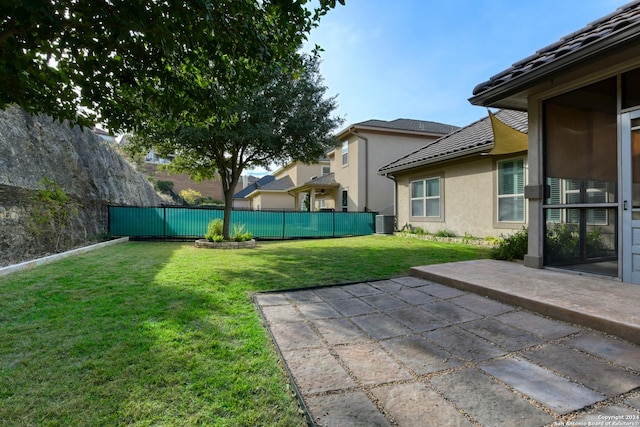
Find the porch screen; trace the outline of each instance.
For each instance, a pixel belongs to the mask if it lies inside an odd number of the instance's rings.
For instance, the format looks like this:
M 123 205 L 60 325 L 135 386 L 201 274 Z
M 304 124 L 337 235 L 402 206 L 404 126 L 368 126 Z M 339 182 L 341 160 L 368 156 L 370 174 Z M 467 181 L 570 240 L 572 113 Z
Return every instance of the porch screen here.
M 547 194 L 544 206 L 546 221 L 544 262 L 548 265 L 582 265 L 607 258 L 617 259 L 617 185 L 618 177 L 617 154 L 617 131 L 616 78 L 611 78 L 547 100 L 544 105 L 544 163 Z

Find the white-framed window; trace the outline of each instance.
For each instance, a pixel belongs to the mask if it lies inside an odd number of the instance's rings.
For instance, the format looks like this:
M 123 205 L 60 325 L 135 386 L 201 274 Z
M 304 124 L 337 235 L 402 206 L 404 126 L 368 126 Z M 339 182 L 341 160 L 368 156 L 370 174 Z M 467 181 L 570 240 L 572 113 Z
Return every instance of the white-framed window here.
M 584 203 L 608 203 L 608 194 L 607 183 L 603 181 L 595 181 L 589 180 L 586 184 Z M 586 221 L 587 225 L 608 225 L 608 217 L 606 208 L 592 208 L 586 210 Z M 567 187 L 565 193 L 567 199 L 566 203 L 580 203 L 580 182 L 576 180 L 566 180 Z M 578 212 L 572 209 L 568 214 L 567 223 L 578 223 L 579 219 Z
M 330 166 L 322 166 L 322 176 L 327 175 L 330 173 Z
M 595 181 L 591 180 L 585 181 L 585 189 L 581 188 L 581 181 L 576 179 L 547 178 L 547 185 L 549 185 L 550 192 L 547 204 L 552 204 L 556 205 L 565 204 L 598 203 L 607 203 L 609 198 L 609 192 L 608 183 L 604 181 Z M 547 222 L 578 224 L 580 219 L 580 212 L 576 209 L 546 209 L 546 218 Z M 605 208 L 590 208 L 586 210 L 586 221 L 587 225 L 608 225 L 608 210 Z M 584 201 L 582 194 L 584 192 Z
M 441 203 L 440 176 L 426 179 L 413 181 L 410 183 L 411 189 L 411 216 L 416 217 L 428 217 L 435 218 L 441 216 Z
M 348 141 L 344 141 L 342 144 L 341 152 L 342 154 L 342 166 L 344 166 L 348 165 Z
M 341 207 L 343 212 L 347 212 L 348 210 L 348 192 L 347 190 L 343 190 L 341 194 Z
M 608 199 L 607 183 L 602 181 L 586 181 L 585 196 L 585 200 L 581 201 L 581 184 L 580 180 L 567 179 L 565 182 L 565 200 L 567 204 L 592 203 L 606 203 Z M 608 225 L 607 208 L 592 208 L 586 210 L 586 221 L 587 225 Z M 578 224 L 580 219 L 578 210 L 568 210 L 567 215 L 567 223 Z
M 498 175 L 497 179 L 498 191 L 498 198 L 497 202 L 498 206 L 498 222 L 525 222 L 525 200 L 524 196 L 525 176 L 524 158 L 505 160 L 497 162 Z

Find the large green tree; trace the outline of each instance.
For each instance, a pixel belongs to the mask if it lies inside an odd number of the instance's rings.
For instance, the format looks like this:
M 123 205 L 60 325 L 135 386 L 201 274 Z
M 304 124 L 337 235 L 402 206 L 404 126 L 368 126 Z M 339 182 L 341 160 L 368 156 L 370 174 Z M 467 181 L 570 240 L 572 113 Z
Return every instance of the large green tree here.
M 290 69 L 266 67 L 261 70 L 260 78 L 249 85 L 235 86 L 231 90 L 215 89 L 226 94 L 226 117 L 211 114 L 216 108 L 207 108 L 211 102 L 216 103 L 218 99 L 202 88 L 197 106 L 210 113 L 208 117 L 197 125 L 189 124 L 166 116 L 161 108 L 152 109 L 147 102 L 148 117 L 140 137 L 135 139 L 137 148 L 145 150 L 152 147 L 162 155 L 177 154 L 169 168 L 177 172 L 186 172 L 196 179 L 220 178 L 225 198 L 224 226 L 223 233 L 225 238 L 229 239 L 230 220 L 234 191 L 243 171 L 258 166 L 266 167 L 273 163 L 283 164 L 292 161 L 315 162 L 337 144 L 332 134 L 343 120 L 333 115 L 336 105 L 335 98 L 325 98 L 326 90 L 318 70 L 318 56 L 300 55 L 300 67 Z
M 266 66 L 286 65 L 310 30 L 327 11 L 335 6 L 337 0 L 316 0 L 316 8 L 311 8 L 309 0 L 3 0 L 0 4 L 0 109 L 14 103 L 31 112 L 42 113 L 90 126 L 96 118 L 104 122 L 113 130 L 129 129 L 140 123 L 142 110 L 135 109 L 139 104 L 129 102 L 132 91 L 165 107 L 166 114 L 198 123 L 202 116 L 170 101 L 177 92 L 181 99 L 188 99 L 189 91 L 203 81 L 191 80 L 197 69 L 207 68 L 209 75 L 217 76 L 217 83 L 229 88 L 234 83 L 250 81 Z M 221 96 L 218 101 L 221 108 L 226 106 Z M 207 79 L 207 84 L 216 83 L 214 79 Z

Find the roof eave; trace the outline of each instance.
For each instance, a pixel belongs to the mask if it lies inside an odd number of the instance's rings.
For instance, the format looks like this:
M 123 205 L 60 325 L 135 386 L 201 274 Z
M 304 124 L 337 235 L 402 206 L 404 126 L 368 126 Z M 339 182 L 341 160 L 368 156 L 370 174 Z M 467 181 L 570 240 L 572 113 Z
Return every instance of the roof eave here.
M 357 125 L 353 125 L 349 127 L 344 129 L 337 134 L 336 138 L 340 140 L 349 135 L 356 135 L 358 130 L 359 131 L 382 132 L 407 135 L 412 135 L 424 137 L 441 137 L 446 135 L 449 133 L 441 133 L 425 131 L 418 131 L 402 129 L 397 129 L 384 127 L 368 126 Z
M 378 175 L 394 175 L 400 172 L 408 171 L 414 169 L 446 161 L 464 158 L 473 155 L 485 152 L 491 149 L 493 143 L 488 143 L 474 148 L 441 156 L 411 163 L 400 166 L 394 167 L 384 170 L 378 170 Z
M 522 75 L 474 96 L 468 100 L 473 105 L 504 108 L 521 109 L 522 107 L 514 108 L 518 105 L 511 103 L 507 106 L 499 102 L 516 95 L 525 96 L 524 91 L 558 73 L 577 65 L 588 61 L 595 57 L 640 40 L 640 22 L 626 28 L 618 34 L 557 59 L 546 65 L 528 72 Z

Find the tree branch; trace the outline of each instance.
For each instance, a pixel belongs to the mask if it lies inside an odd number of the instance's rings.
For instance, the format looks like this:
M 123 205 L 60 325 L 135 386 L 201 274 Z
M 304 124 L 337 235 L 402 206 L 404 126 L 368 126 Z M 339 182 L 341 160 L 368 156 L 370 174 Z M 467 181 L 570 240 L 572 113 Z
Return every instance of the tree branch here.
M 0 44 L 4 43 L 7 40 L 14 35 L 18 33 L 18 32 L 17 28 L 14 27 L 0 36 Z

